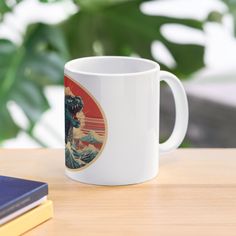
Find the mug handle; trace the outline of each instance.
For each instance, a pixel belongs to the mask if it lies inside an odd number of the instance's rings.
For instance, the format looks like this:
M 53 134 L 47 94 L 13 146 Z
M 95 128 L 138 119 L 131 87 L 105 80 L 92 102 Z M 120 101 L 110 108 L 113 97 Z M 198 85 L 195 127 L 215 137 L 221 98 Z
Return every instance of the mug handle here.
M 175 149 L 180 145 L 184 138 L 187 130 L 189 114 L 188 107 L 187 97 L 183 86 L 179 79 L 174 75 L 168 72 L 164 71 L 160 71 L 160 81 L 164 81 L 168 84 L 172 91 L 174 97 L 175 105 L 175 111 L 176 115 L 174 128 L 171 135 L 170 136 L 165 142 L 160 144 L 160 150 L 159 148 L 161 154 L 164 153 L 171 151 Z

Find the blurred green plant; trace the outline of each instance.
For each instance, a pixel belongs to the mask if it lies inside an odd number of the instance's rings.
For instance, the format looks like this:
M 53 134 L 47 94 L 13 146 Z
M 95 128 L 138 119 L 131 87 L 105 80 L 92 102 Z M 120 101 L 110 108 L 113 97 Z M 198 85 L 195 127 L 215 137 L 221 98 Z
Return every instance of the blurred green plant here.
M 223 16 L 226 14 L 228 14 L 233 17 L 234 27 L 234 34 L 236 37 L 236 0 L 222 0 L 222 1 L 227 7 L 227 8 L 226 12 L 223 13 L 218 11 L 214 11 L 210 12 L 207 18 L 207 21 L 217 22 L 218 23 L 222 23 Z
M 202 30 L 203 22 L 191 19 L 182 19 L 171 17 L 146 15 L 140 9 L 140 4 L 147 1 L 141 0 L 74 0 L 74 3 L 78 5 L 80 10 L 63 22 L 56 25 L 35 24 L 29 26 L 21 44 L 17 45 L 8 40 L 0 39 L 0 142 L 14 137 L 22 130 L 28 134 L 40 144 L 44 146 L 44 143 L 36 138 L 33 133 L 34 128 L 41 115 L 50 107 L 44 93 L 44 88 L 49 85 L 54 85 L 63 84 L 63 66 L 66 61 L 72 58 L 95 55 L 136 55 L 154 60 L 151 50 L 151 45 L 153 41 L 157 40 L 162 42 L 171 53 L 176 62 L 175 68 L 167 68 L 166 65 L 161 64 L 162 69 L 167 69 L 175 73 L 183 79 L 187 78 L 191 74 L 204 66 L 203 59 L 204 47 L 200 45 L 188 44 L 178 44 L 170 41 L 161 34 L 161 27 L 166 24 L 179 24 L 196 29 Z M 14 101 L 23 111 L 29 121 L 29 126 L 23 129 L 15 120 L 13 115 L 9 113 L 8 105 L 10 101 Z M 12 10 L 21 1 L 17 1 L 11 6 L 4 1 L 0 1 L 0 20 L 4 19 L 4 14 Z M 58 0 L 38 0 L 45 3 L 60 1 Z
M 233 17 L 234 23 L 234 34 L 236 37 L 236 0 L 223 0 L 223 1 L 228 7 L 228 13 Z

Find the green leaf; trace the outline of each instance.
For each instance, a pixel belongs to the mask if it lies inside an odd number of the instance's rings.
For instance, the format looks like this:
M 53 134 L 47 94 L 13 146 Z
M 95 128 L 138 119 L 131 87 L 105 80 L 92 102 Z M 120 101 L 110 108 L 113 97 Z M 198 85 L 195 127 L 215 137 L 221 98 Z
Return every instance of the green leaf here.
M 234 33 L 236 37 L 236 0 L 222 0 L 228 7 L 228 12 L 233 16 L 234 24 Z
M 0 0 L 0 22 L 3 18 L 3 15 L 8 12 L 12 11 L 16 4 L 20 3 L 23 0 L 15 0 L 12 2 L 13 1 Z
M 14 121 L 11 116 L 6 106 L 2 106 L 1 102 L 0 104 L 1 107 L 0 112 L 0 142 L 5 141 L 3 140 L 9 139 L 16 136 L 20 130 L 20 129 L 14 122 Z
M 89 11 L 98 10 L 105 7 L 122 3 L 125 2 L 134 1 L 136 0 L 95 0 L 97 1 L 91 0 L 75 0 L 75 2 L 79 5 L 82 10 L 87 10 Z
M 34 125 L 42 114 L 45 111 L 49 108 L 49 104 L 43 92 L 41 87 L 36 85 L 34 82 L 21 80 L 23 81 L 18 85 L 17 90 L 17 92 L 12 93 L 12 94 L 11 98 L 19 105 L 26 115 L 31 123 L 32 124 Z
M 63 0 L 39 0 L 40 2 L 45 3 L 52 3 L 61 1 Z
M 18 127 L 11 118 L 7 109 L 7 103 L 10 101 L 15 101 L 21 108 L 30 121 L 30 133 L 33 128 L 40 117 L 49 107 L 49 104 L 44 94 L 44 88 L 48 85 L 63 84 L 63 67 L 66 60 L 68 60 L 68 54 L 63 36 L 59 29 L 55 26 L 48 26 L 40 24 L 30 26 L 25 36 L 25 39 L 22 45 L 16 47 L 12 42 L 5 40 L 0 40 L 0 119 L 1 125 L 0 140 L 15 137 L 19 131 Z
M 78 13 L 73 16 L 62 25 L 67 41 L 70 42 L 69 46 L 70 52 L 73 58 L 99 54 L 108 55 L 128 55 L 137 54 L 142 57 L 154 59 L 151 52 L 151 43 L 156 40 L 161 41 L 169 50 L 176 61 L 177 65 L 172 71 L 181 76 L 186 77 L 200 68 L 204 65 L 203 61 L 204 49 L 202 45 L 180 44 L 174 43 L 169 41 L 161 34 L 160 30 L 163 25 L 172 23 L 184 25 L 196 29 L 202 30 L 202 22 L 190 19 L 183 19 L 161 16 L 154 16 L 146 15 L 140 11 L 140 3 L 144 1 L 135 0 L 131 1 L 98 1 L 102 3 L 107 3 L 106 7 L 91 11 L 91 9 L 83 8 Z M 81 0 L 78 3 L 82 4 L 86 2 L 89 6 L 89 0 L 88 2 Z M 172 70 L 165 66 L 161 65 L 163 69 Z M 99 45 L 99 50 L 96 49 L 96 45 Z
M 223 14 L 217 11 L 211 11 L 208 16 L 207 19 L 207 21 L 211 22 L 215 22 L 222 23 Z
M 0 2 L 0 15 L 5 13 L 9 11 L 11 11 L 11 7 L 9 7 L 6 3 L 6 1 L 2 0 Z
M 166 39 L 165 44 L 172 54 L 174 58 L 177 63 L 177 66 L 173 69 L 171 71 L 182 79 L 188 79 L 188 76 L 192 74 L 195 71 L 203 67 L 204 67 L 204 63 L 203 59 L 204 53 L 204 49 L 202 46 L 190 44 L 179 44 L 171 42 L 170 44 Z

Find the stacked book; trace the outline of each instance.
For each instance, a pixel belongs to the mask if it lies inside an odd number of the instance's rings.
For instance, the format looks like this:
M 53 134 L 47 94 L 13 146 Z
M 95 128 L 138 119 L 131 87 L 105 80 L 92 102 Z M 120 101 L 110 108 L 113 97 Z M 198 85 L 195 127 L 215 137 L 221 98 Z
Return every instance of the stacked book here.
M 0 176 L 0 236 L 15 236 L 20 235 L 49 219 L 53 216 L 53 207 L 51 201 L 47 200 L 48 190 L 48 186 L 46 183 L 34 181 L 15 178 L 3 176 Z

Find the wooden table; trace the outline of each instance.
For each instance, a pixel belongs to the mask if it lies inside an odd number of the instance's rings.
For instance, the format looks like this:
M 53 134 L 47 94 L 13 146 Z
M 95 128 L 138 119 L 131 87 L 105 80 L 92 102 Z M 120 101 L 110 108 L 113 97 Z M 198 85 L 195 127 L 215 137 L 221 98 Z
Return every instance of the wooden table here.
M 39 226 L 25 235 L 32 236 L 69 236 L 73 235 L 84 236 L 94 235 L 99 236 L 114 236 L 118 235 L 137 236 L 141 235 L 148 236 L 177 235 L 184 236 L 221 235 L 225 236 L 236 235 L 236 149 L 184 149 L 176 151 L 161 157 L 161 167 L 159 176 L 155 179 L 144 184 L 120 187 L 103 187 L 81 184 L 68 179 L 64 174 L 64 165 L 63 150 L 55 150 L 39 149 L 37 150 L 0 150 L 0 174 L 45 181 L 49 183 L 50 194 L 49 198 L 53 200 L 55 208 L 55 214 L 54 218 Z

